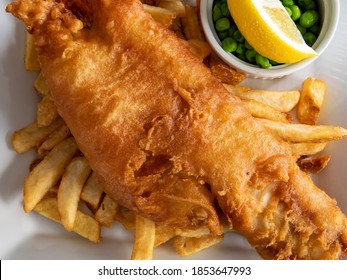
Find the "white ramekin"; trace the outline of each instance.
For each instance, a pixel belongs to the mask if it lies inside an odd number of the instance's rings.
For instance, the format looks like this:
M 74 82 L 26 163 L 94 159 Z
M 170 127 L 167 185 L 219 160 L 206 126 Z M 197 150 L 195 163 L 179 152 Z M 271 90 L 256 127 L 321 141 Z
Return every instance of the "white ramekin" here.
M 221 42 L 214 28 L 212 13 L 213 0 L 201 0 L 200 5 L 200 14 L 202 26 L 207 40 L 216 54 L 227 64 L 240 71 L 245 73 L 248 77 L 266 79 L 271 79 L 285 76 L 304 68 L 318 58 L 328 46 L 334 35 L 338 24 L 340 9 L 340 5 L 339 0 L 318 0 L 319 7 L 322 18 L 321 20 L 322 24 L 321 31 L 313 47 L 319 55 L 315 57 L 306 59 L 293 64 L 284 64 L 277 66 L 273 66 L 268 69 L 264 69 L 241 60 L 232 54 L 224 51 L 221 46 Z

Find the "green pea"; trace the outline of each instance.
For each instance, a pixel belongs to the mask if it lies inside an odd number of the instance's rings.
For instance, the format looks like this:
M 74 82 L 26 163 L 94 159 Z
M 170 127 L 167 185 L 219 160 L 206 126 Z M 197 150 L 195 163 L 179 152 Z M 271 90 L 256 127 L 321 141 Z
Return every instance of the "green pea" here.
M 219 19 L 216 21 L 216 25 L 215 26 L 217 31 L 224 31 L 229 29 L 230 27 L 230 22 L 228 18 L 222 17 L 224 18 Z
M 236 41 L 241 43 L 245 41 L 245 40 L 242 34 L 239 30 L 237 30 L 233 33 L 233 37 Z
M 301 26 L 306 27 L 304 28 L 309 28 L 313 26 L 319 20 L 319 16 L 318 12 L 313 10 L 309 10 L 302 14 L 302 16 L 300 18 L 300 22 Z
M 246 51 L 245 50 L 245 46 L 241 44 L 239 44 L 238 43 L 237 48 L 235 52 L 240 55 L 244 55 Z
M 313 25 L 309 30 L 311 32 L 315 35 L 318 36 L 320 32 L 321 28 L 319 23 L 317 23 Z
M 230 16 L 230 11 L 229 11 L 227 3 L 223 3 L 220 5 L 220 9 L 221 11 L 223 16 L 226 17 L 230 17 L 231 15 Z
M 233 39 L 229 37 L 225 38 L 222 42 L 222 48 L 227 52 L 234 52 L 236 51 L 238 46 L 237 42 Z
M 213 9 L 213 15 L 212 13 L 213 21 L 215 22 L 219 19 L 223 17 L 223 15 L 220 9 L 216 4 Z
M 307 45 L 311 47 L 315 42 L 316 42 L 317 38 L 312 32 L 306 32 L 303 36 L 305 41 Z
M 216 32 L 218 33 L 218 38 L 219 36 L 220 40 L 222 40 L 228 37 L 228 31 L 227 30 L 225 31 Z
M 301 12 L 300 8 L 296 5 L 293 5 L 289 7 L 292 13 L 292 15 L 291 16 L 293 21 L 294 21 L 298 20 L 301 16 Z
M 292 10 L 288 7 L 284 7 L 287 12 L 289 15 L 290 16 L 292 16 Z
M 249 49 L 247 50 L 246 50 L 245 54 L 246 58 L 249 62 L 254 63 L 255 61 L 256 51 L 253 49 Z
M 302 26 L 298 23 L 296 25 L 301 34 L 304 35 L 306 33 L 307 29 Z
M 245 41 L 245 45 L 246 49 L 251 50 L 253 50 L 253 47 L 247 42 L 249 41 Z
M 233 37 L 234 31 L 235 33 L 238 29 L 236 25 L 237 24 L 231 24 L 229 30 L 228 29 L 229 37 Z
M 268 58 L 265 57 L 257 53 L 255 57 L 255 58 L 257 65 L 261 67 L 261 68 L 265 68 L 266 69 L 271 67 L 271 65 Z
M 246 61 L 246 57 L 245 54 L 240 54 L 236 53 L 236 56 L 243 61 Z
M 293 0 L 282 0 L 282 2 L 283 6 L 288 7 L 295 4 Z
M 298 0 L 298 2 L 297 2 L 299 6 L 303 8 L 305 11 L 310 10 L 315 10 L 316 8 L 316 4 L 314 0 Z

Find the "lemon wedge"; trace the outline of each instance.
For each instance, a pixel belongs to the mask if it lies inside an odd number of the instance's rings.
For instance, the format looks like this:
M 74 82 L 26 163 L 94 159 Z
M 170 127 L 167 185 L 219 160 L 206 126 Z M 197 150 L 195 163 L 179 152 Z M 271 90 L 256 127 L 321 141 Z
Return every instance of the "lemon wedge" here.
M 294 63 L 310 57 L 319 55 L 313 49 L 306 44 L 300 32 L 279 0 L 227 0 L 228 6 L 231 14 L 237 26 L 248 42 L 258 53 L 270 59 L 280 63 Z

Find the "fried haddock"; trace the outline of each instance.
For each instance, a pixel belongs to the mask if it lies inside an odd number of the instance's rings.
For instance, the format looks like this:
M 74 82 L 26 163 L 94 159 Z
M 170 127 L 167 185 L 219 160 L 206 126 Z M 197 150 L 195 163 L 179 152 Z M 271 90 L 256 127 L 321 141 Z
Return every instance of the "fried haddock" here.
M 311 179 L 298 168 L 288 145 L 276 139 L 257 121 L 249 113 L 238 98 L 232 97 L 211 73 L 184 45 L 173 33 L 152 19 L 138 0 L 19 0 L 7 6 L 7 11 L 24 21 L 29 32 L 33 33 L 43 74 L 46 78 L 59 113 L 63 117 L 105 191 L 115 201 L 159 223 L 164 223 L 180 228 L 192 228 L 207 224 L 213 234 L 220 234 L 222 229 L 218 217 L 218 208 L 222 210 L 232 228 L 245 236 L 251 245 L 255 247 L 263 258 L 288 259 L 341 259 L 347 254 L 347 221 L 334 200 L 314 185 Z

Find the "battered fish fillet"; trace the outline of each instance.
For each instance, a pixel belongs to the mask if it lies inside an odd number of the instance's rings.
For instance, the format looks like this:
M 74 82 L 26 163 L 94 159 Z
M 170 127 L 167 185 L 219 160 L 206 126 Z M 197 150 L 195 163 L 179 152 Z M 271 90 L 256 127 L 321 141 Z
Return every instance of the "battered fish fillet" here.
M 60 114 L 66 122 L 105 190 L 115 201 L 154 220 L 182 228 L 188 228 L 207 224 L 213 234 L 220 234 L 221 229 L 217 214 L 220 207 L 233 229 L 244 235 L 265 259 L 341 259 L 347 254 L 347 220 L 332 198 L 316 187 L 308 176 L 299 170 L 288 146 L 272 137 L 249 113 L 238 99 L 231 96 L 204 65 L 195 58 L 173 33 L 154 21 L 137 0 L 93 0 L 87 1 L 19 0 L 6 7 L 8 11 L 23 21 L 34 36 L 43 73 L 47 80 Z M 214 199 L 218 200 L 218 205 L 214 206 Z

